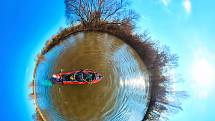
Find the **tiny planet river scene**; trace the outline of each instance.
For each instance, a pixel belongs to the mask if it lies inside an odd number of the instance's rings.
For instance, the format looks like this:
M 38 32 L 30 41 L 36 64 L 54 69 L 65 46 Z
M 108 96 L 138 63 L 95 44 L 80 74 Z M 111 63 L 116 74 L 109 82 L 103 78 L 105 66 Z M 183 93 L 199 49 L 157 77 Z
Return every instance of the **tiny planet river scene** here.
M 14 0 L 1 2 L 2 6 L 0 10 L 3 13 L 0 20 L 2 41 L 1 45 L 2 53 L 1 59 L 2 75 L 2 82 L 0 90 L 1 100 L 0 105 L 2 109 L 0 115 L 0 120 L 5 121 L 181 121 L 214 121 L 215 83 L 215 39 L 213 35 L 215 30 L 214 21 L 215 21 L 214 8 L 215 2 L 208 0 L 204 1 L 196 0 L 91 0 L 63 0 L 55 1 L 49 0 L 45 1 L 41 0 L 35 1 L 31 0 L 27 1 L 23 0 L 17 1 Z

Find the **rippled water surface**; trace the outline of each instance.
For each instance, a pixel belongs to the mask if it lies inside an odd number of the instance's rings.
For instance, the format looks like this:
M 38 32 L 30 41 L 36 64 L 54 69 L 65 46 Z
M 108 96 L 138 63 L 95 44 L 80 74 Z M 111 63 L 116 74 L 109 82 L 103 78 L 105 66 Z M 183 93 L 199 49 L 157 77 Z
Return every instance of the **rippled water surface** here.
M 45 55 L 45 60 L 40 63 L 37 69 L 35 89 L 37 97 L 37 102 L 41 110 L 43 115 L 47 120 L 54 121 L 66 120 L 71 121 L 98 121 L 102 120 L 113 121 L 137 121 L 143 119 L 147 107 L 149 84 L 149 78 L 143 62 L 133 49 L 121 40 L 111 35 L 103 33 L 87 32 L 89 33 L 79 33 L 70 37 L 54 48 Z M 82 85 L 53 85 L 49 80 L 54 73 L 58 73 L 62 68 L 64 72 L 69 71 L 83 69 L 91 69 L 102 74 L 104 77 L 101 82 L 96 84 Z

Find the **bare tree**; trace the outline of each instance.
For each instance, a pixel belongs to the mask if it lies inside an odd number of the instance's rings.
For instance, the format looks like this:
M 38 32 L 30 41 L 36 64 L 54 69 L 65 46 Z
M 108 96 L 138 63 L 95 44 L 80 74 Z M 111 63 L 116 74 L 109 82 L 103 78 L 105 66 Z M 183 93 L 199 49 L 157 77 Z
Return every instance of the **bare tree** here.
M 102 24 L 107 23 L 113 23 L 118 24 L 122 23 L 126 21 L 131 21 L 136 18 L 137 18 L 137 14 L 132 10 L 128 9 L 128 1 L 126 0 L 65 0 L 66 8 L 66 17 L 70 24 L 73 24 L 77 22 L 81 22 L 83 25 L 88 27 Z

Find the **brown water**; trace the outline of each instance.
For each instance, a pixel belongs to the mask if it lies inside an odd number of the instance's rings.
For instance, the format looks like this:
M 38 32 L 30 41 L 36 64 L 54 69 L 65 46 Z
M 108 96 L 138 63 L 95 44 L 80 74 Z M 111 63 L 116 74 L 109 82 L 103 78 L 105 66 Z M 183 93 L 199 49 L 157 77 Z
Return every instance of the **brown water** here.
M 79 33 L 70 37 L 45 55 L 45 60 L 40 63 L 37 69 L 36 80 L 36 86 L 35 88 L 37 97 L 37 101 L 41 110 L 43 111 L 43 115 L 47 120 L 54 121 L 64 120 L 73 121 L 99 121 L 103 120 L 120 121 L 125 121 L 129 120 L 133 121 L 137 121 L 142 119 L 147 108 L 149 83 L 149 78 L 143 62 L 135 51 L 125 43 L 119 39 L 111 35 L 103 33 L 87 32 L 89 33 Z M 83 69 L 91 69 L 102 74 L 104 77 L 100 83 L 88 85 L 52 85 L 49 80 L 53 73 L 58 73 L 62 68 L 64 72 L 69 71 Z

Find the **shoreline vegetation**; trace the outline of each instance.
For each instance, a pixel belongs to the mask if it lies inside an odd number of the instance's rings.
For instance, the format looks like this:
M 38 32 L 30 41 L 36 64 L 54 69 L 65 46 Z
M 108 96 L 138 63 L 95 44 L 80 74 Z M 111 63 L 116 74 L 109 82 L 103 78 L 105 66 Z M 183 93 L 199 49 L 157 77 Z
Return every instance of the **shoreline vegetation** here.
M 176 91 L 170 87 L 175 83 L 167 73 L 177 66 L 178 57 L 170 52 L 168 48 L 164 46 L 160 47 L 158 43 L 153 41 L 147 32 L 141 34 L 137 34 L 133 32 L 134 30 L 133 19 L 135 19 L 136 15 L 133 11 L 125 9 L 124 8 L 127 4 L 126 0 L 121 0 L 119 4 L 118 1 L 114 0 L 109 3 L 105 3 L 98 2 L 92 4 L 93 0 L 90 2 L 80 3 L 80 0 L 65 0 L 66 8 L 66 15 L 68 20 L 70 20 L 70 26 L 63 29 L 46 42 L 45 46 L 38 55 L 35 66 L 33 76 L 33 80 L 30 86 L 33 88 L 33 92 L 29 95 L 35 100 L 36 109 L 35 120 L 41 121 L 45 120 L 39 107 L 37 103 L 37 99 L 35 91 L 35 82 L 36 70 L 41 61 L 45 59 L 45 54 L 49 52 L 53 48 L 58 45 L 67 38 L 77 33 L 82 32 L 100 32 L 107 33 L 113 35 L 117 37 L 132 47 L 138 54 L 141 58 L 150 73 L 150 92 L 148 101 L 148 108 L 144 117 L 143 121 L 156 120 L 163 119 L 168 120 L 167 116 L 171 113 L 175 113 L 181 109 L 182 111 L 180 99 L 186 98 L 186 93 L 183 91 Z M 114 15 L 118 13 L 123 13 L 124 17 L 117 16 L 118 18 L 117 20 Z M 83 9 L 92 10 L 88 13 L 83 13 L 86 11 L 79 9 L 81 5 Z M 112 6 L 112 10 L 109 10 L 109 5 Z M 106 12 L 102 14 L 101 8 Z M 75 16 L 79 20 L 75 20 L 74 17 Z M 167 98 L 171 95 L 171 99 Z M 103 0 L 103 2 L 108 2 L 105 0 Z M 97 6 L 95 8 L 92 6 Z M 103 15 L 105 13 L 106 17 Z M 71 17 L 73 17 L 72 22 Z M 86 8 L 91 7 L 93 8 Z

